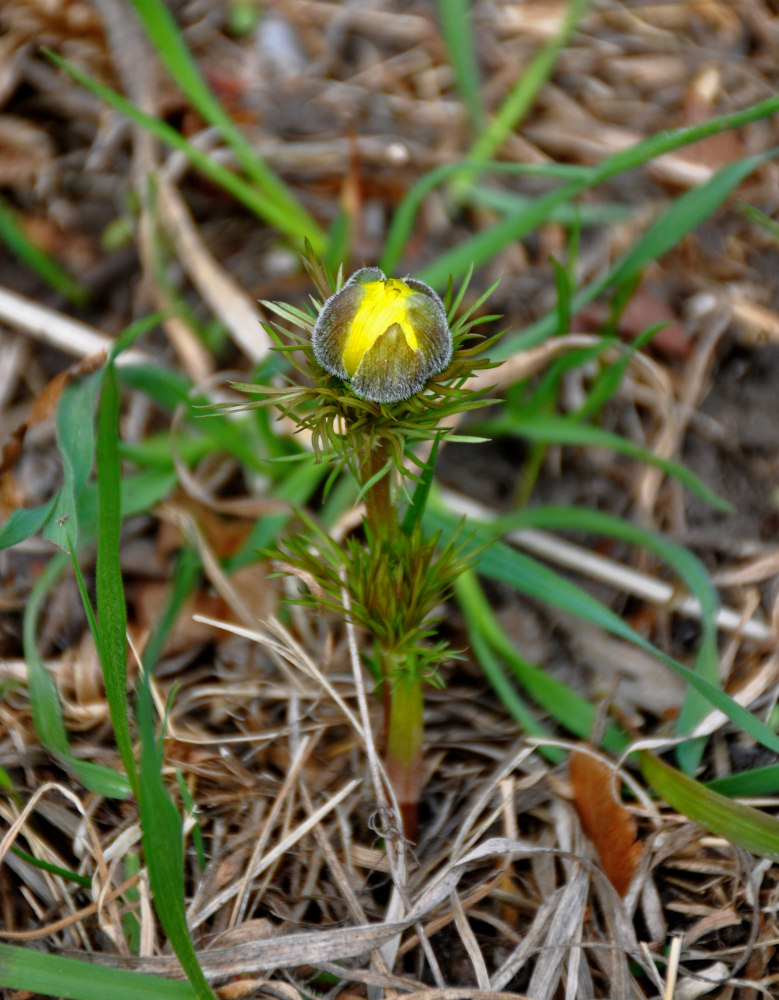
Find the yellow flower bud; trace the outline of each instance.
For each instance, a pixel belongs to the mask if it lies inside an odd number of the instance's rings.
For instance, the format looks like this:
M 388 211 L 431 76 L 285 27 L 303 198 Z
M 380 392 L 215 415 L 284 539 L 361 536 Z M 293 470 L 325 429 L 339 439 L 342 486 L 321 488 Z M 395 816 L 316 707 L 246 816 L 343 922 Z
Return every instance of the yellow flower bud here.
M 317 319 L 312 336 L 313 353 L 319 364 L 333 375 L 350 381 L 355 395 L 370 401 L 382 403 L 398 402 L 419 392 L 430 377 L 443 371 L 449 363 L 452 352 L 452 339 L 443 302 L 430 286 L 411 278 L 389 280 L 379 268 L 367 267 L 356 271 L 341 289 L 326 300 Z

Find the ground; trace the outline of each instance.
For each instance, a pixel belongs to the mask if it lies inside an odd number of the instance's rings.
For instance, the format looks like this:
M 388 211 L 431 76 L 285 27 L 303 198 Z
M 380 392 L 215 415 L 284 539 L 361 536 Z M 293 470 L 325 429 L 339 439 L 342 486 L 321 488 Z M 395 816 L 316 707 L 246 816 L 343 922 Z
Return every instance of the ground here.
M 183 815 L 194 800 L 198 824 L 186 823 L 188 921 L 203 969 L 224 996 L 296 994 L 289 983 L 357 997 L 376 985 L 421 997 L 510 996 L 625 999 L 663 995 L 745 1000 L 776 995 L 777 866 L 705 830 L 649 792 L 632 763 L 621 762 L 630 843 L 637 863 L 620 898 L 567 766 L 573 733 L 549 723 L 564 761 L 548 760 L 524 735 L 471 651 L 465 617 L 454 600 L 444 610 L 443 635 L 460 654 L 427 698 L 425 776 L 418 842 L 405 849 L 371 781 L 343 621 L 280 601 L 293 588 L 260 560 L 226 571 L 257 521 L 289 509 L 266 474 L 220 452 L 180 461 L 167 492 L 125 520 L 121 552 L 132 640 L 143 647 L 162 605 L 184 538 L 193 542 L 207 568 L 161 657 L 153 687 L 160 716 L 170 698 L 163 776 Z M 161 370 L 182 373 L 212 402 L 231 378 L 246 379 L 268 352 L 266 299 L 304 305 L 313 288 L 282 218 L 273 225 L 51 63 L 44 46 L 178 131 L 238 175 L 241 161 L 170 78 L 131 5 L 117 0 L 6 0 L 0 11 L 0 516 L 44 503 L 63 480 L 53 421 L 60 373 L 103 350 L 136 319 L 176 304 L 135 346 Z M 535 446 L 520 435 L 443 447 L 437 473 L 454 506 L 471 498 L 494 514 L 554 503 L 611 513 L 689 548 L 709 571 L 727 615 L 718 635 L 721 682 L 761 719 L 775 724 L 779 558 L 779 262 L 777 165 L 768 157 L 686 236 L 645 267 L 615 330 L 624 346 L 656 322 L 665 324 L 603 406 L 597 423 L 687 468 L 733 508 L 726 514 L 656 468 L 601 447 Z M 401 200 L 420 178 L 467 155 L 480 125 L 562 29 L 567 4 L 552 2 L 331 3 L 320 0 L 184 2 L 168 4 L 204 79 L 247 141 L 324 232 L 348 218 L 345 271 L 380 260 Z M 57 685 L 73 756 L 120 769 L 98 660 L 72 572 L 36 591 L 56 548 L 39 533 L 0 553 L 0 764 L 12 788 L 0 804 L 4 835 L 23 814 L 27 823 L 2 842 L 0 940 L 164 975 L 177 967 L 149 902 L 136 805 L 90 792 L 35 727 L 23 620 L 33 593 L 42 599 L 34 644 Z M 779 13 L 768 0 L 602 3 L 587 6 L 542 87 L 494 156 L 506 163 L 592 165 L 642 139 L 743 109 L 774 96 L 779 82 Z M 658 658 L 498 580 L 484 583 L 491 608 L 521 655 L 597 707 L 591 746 L 614 717 L 637 739 L 670 739 L 686 688 Z M 622 172 L 580 196 L 576 287 L 593 282 L 675 201 L 709 183 L 716 171 L 779 143 L 776 113 Z M 657 559 L 629 544 L 574 529 L 531 551 L 603 602 L 667 654 L 691 666 L 701 637 L 700 617 L 675 611 L 676 590 L 654 598 L 651 586 L 673 580 Z M 507 339 L 534 327 L 558 301 L 552 260 L 568 261 L 575 215 L 561 212 L 496 252 L 474 272 L 467 302 L 501 278 L 488 303 Z M 488 174 L 465 200 L 451 177 L 425 195 L 396 272 L 417 275 L 504 215 L 506 196 L 538 200 L 553 186 L 548 177 Z M 775 763 L 775 755 L 724 719 L 716 719 L 696 776 L 704 781 Z M 121 424 L 126 454 L 188 419 L 125 381 Z M 459 86 L 440 11 L 469 11 L 482 111 Z M 554 344 L 537 364 L 513 356 L 491 373 L 498 397 L 517 407 L 558 357 Z M 576 410 L 595 376 L 592 362 L 565 373 L 551 407 L 561 415 Z M 564 336 L 600 334 L 610 319 L 608 295 L 576 308 Z M 89 888 L 44 872 L 7 850 L 16 841 L 24 850 L 93 879 Z M 192 619 L 192 613 L 255 630 L 249 638 Z M 95 552 L 86 532 L 80 561 L 91 592 Z M 752 800 L 769 816 L 777 811 L 776 783 Z M 328 499 L 321 483 L 302 500 L 318 513 Z M 62 269 L 44 279 L 31 245 Z M 571 565 L 553 542 L 562 536 L 580 547 Z M 594 797 L 610 798 L 602 772 L 589 773 Z M 496 401 L 470 421 L 498 419 L 505 405 Z M 682 949 L 678 975 L 667 956 L 677 935 Z

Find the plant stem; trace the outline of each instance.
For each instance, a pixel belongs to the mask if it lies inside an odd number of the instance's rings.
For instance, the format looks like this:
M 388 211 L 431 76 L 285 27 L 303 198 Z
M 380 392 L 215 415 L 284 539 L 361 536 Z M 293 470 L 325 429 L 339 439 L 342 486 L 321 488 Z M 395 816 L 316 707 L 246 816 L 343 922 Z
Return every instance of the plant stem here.
M 399 661 L 397 654 L 384 649 L 381 653 L 386 747 L 385 760 L 388 776 L 399 802 L 406 838 L 416 841 L 418 822 L 417 813 L 421 787 L 423 720 L 423 698 L 422 681 L 414 664 Z M 365 492 L 366 520 L 370 536 L 370 543 L 375 546 L 376 558 L 391 558 L 392 546 L 387 544 L 399 531 L 399 514 L 393 498 L 392 483 L 393 468 L 390 462 L 390 450 L 386 439 L 380 437 L 362 459 L 360 469 L 363 486 L 385 471 Z M 379 606 L 373 609 L 381 615 L 383 608 Z
M 366 517 L 368 524 L 375 539 L 391 536 L 397 528 L 398 518 L 392 499 L 392 471 L 388 471 L 367 490 L 365 495 Z M 361 474 L 363 486 L 387 466 L 389 458 L 389 447 L 385 438 L 379 438 L 374 447 L 367 451 L 361 464 Z
M 385 763 L 388 776 L 397 798 L 403 820 L 405 836 L 414 843 L 417 839 L 418 819 L 418 803 L 420 798 L 423 742 L 423 683 L 417 671 L 398 676 L 397 666 L 393 666 L 385 682 L 390 703 Z

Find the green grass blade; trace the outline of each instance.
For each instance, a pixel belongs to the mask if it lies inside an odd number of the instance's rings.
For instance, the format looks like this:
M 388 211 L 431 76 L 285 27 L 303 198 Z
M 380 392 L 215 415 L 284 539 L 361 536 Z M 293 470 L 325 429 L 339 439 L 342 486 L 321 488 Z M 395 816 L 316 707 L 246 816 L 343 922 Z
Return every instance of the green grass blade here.
M 763 163 L 779 154 L 779 146 L 765 152 L 731 164 L 721 170 L 703 185 L 683 194 L 653 223 L 647 231 L 607 274 L 579 291 L 573 300 L 573 309 L 577 311 L 600 296 L 606 289 L 635 281 L 640 271 L 676 244 L 719 206 L 741 181 Z M 493 353 L 493 359 L 499 360 L 536 345 L 554 333 L 554 316 L 546 316 L 519 335 L 503 338 Z
M 469 0 L 439 0 L 439 11 L 443 36 L 448 50 L 457 85 L 470 118 L 472 128 L 476 131 L 481 129 L 484 118 L 484 112 L 481 100 L 479 73 L 474 44 L 474 33 L 470 15 L 471 7 Z
M 590 176 L 592 168 L 552 164 L 545 165 L 463 161 L 437 167 L 421 177 L 408 191 L 393 213 L 379 265 L 389 275 L 396 272 L 405 245 L 414 230 L 417 214 L 424 199 L 432 190 L 448 181 L 477 172 L 490 174 L 514 176 L 542 176 L 566 180 Z M 531 202 L 527 201 L 522 203 L 523 212 Z
M 773 764 L 706 782 L 706 787 L 730 797 L 735 796 L 746 797 L 776 795 L 779 790 L 779 764 Z
M 130 788 L 126 777 L 107 767 L 75 758 L 71 753 L 55 682 L 38 653 L 36 639 L 37 626 L 42 606 L 51 588 L 68 565 L 69 557 L 68 553 L 58 553 L 48 563 L 31 590 L 25 610 L 23 622 L 23 645 L 28 674 L 28 689 L 34 727 L 41 744 L 61 758 L 85 787 L 105 797 L 124 798 L 129 794 Z
M 483 592 L 473 571 L 468 571 L 455 581 L 455 593 L 465 616 L 472 647 L 482 667 L 506 706 L 525 731 L 533 735 L 550 735 L 545 729 L 528 711 L 507 681 L 495 658 L 495 653 L 505 661 L 518 681 L 542 708 L 563 727 L 580 739 L 592 741 L 597 720 L 597 710 L 589 701 L 543 670 L 529 663 L 517 653 L 512 642 L 500 625 Z M 628 744 L 628 738 L 612 723 L 608 723 L 599 744 L 614 752 L 621 752 Z
M 141 738 L 140 780 L 138 791 L 138 802 L 141 815 L 142 841 L 155 908 L 169 940 L 199 1000 L 216 1000 L 200 967 L 186 921 L 186 907 L 184 893 L 184 861 L 182 823 L 176 808 L 168 795 L 162 779 L 160 753 L 155 736 L 152 714 L 152 703 L 148 671 L 144 672 L 138 691 L 136 714 Z
M 171 147 L 182 152 L 194 168 L 230 194 L 260 218 L 276 228 L 280 233 L 297 242 L 313 235 L 314 248 L 323 246 L 323 240 L 315 223 L 311 222 L 309 227 L 301 225 L 296 216 L 288 214 L 284 207 L 255 185 L 248 182 L 217 162 L 186 140 L 177 130 L 161 120 L 144 112 L 118 93 L 92 79 L 76 67 L 49 50 L 43 49 L 48 58 L 57 66 L 65 71 L 87 90 Z
M 705 786 L 686 775 L 672 768 L 648 751 L 641 751 L 639 755 L 642 774 L 647 782 L 676 810 L 713 833 L 757 855 L 779 860 L 779 820 L 754 808 L 732 800 Z
M 427 503 L 432 485 L 441 438 L 439 434 L 435 439 L 428 458 L 421 475 L 417 483 L 410 503 L 403 518 L 401 527 L 403 532 L 410 536 L 414 530 L 421 522 Z
M 90 876 L 82 875 L 78 873 L 38 858 L 15 845 L 11 845 L 11 851 L 18 857 L 32 866 L 72 882 L 88 889 L 92 887 L 92 880 Z
M 72 382 L 63 392 L 57 408 L 56 423 L 58 447 L 63 459 L 64 483 L 58 494 L 58 499 L 44 529 L 44 536 L 62 549 L 67 550 L 70 540 L 78 547 L 80 529 L 78 517 L 78 501 L 86 484 L 94 460 L 95 450 L 94 420 L 95 402 L 100 385 L 101 371 Z
M 592 623 L 617 636 L 630 642 L 659 659 L 705 696 L 709 702 L 756 740 L 779 754 L 779 736 L 755 716 L 720 689 L 654 646 L 618 616 L 582 589 L 534 559 L 500 542 L 488 543 L 493 534 L 477 529 L 472 540 L 477 571 L 481 574 L 508 584 L 518 591 L 555 606 Z M 460 521 L 430 505 L 425 520 L 426 529 L 431 532 L 441 530 L 445 540 L 458 530 Z
M 36 995 L 54 996 L 68 1000 L 197 1000 L 197 995 L 189 983 L 107 967 L 74 958 L 44 952 L 36 948 L 27 948 L 0 943 L 0 984 L 7 989 L 27 991 Z
M 707 182 L 684 193 L 653 223 L 636 243 L 620 260 L 608 275 L 608 286 L 618 286 L 629 281 L 649 264 L 660 258 L 713 213 L 739 184 L 766 161 L 779 155 L 779 145 L 763 153 L 745 158 L 722 168 Z
M 111 361 L 106 365 L 98 411 L 97 447 L 98 539 L 96 570 L 96 599 L 99 624 L 97 645 L 116 743 L 130 784 L 137 797 L 138 781 L 129 723 L 127 699 L 127 616 L 119 554 L 122 518 L 121 507 L 121 465 L 118 443 L 120 400 L 115 368 Z
M 704 566 L 691 552 L 654 533 L 648 532 L 608 513 L 580 508 L 547 506 L 528 510 L 521 519 L 522 525 L 558 531 L 577 530 L 617 538 L 654 553 L 672 569 L 696 597 L 700 605 L 702 637 L 695 663 L 695 670 L 713 685 L 719 685 L 719 660 L 717 646 L 716 616 L 719 602 Z M 677 724 L 677 735 L 688 734 L 709 711 L 708 701 L 696 689 L 691 689 L 684 702 Z M 685 772 L 692 773 L 698 764 L 705 741 L 695 740 L 678 747 L 679 762 Z
M 699 125 L 662 132 L 608 157 L 599 165 L 577 179 L 571 181 L 540 199 L 526 211 L 517 216 L 504 219 L 443 255 L 423 270 L 419 277 L 436 289 L 442 289 L 451 276 L 458 278 L 472 265 L 479 267 L 490 260 L 506 246 L 524 236 L 545 221 L 558 205 L 618 174 L 642 165 L 658 156 L 730 128 L 735 128 L 779 111 L 779 97 L 772 97 L 743 111 L 713 119 Z M 501 358 L 515 351 L 503 342 L 500 353 Z M 759 158 L 749 157 L 749 162 Z M 762 155 L 767 157 L 774 152 Z
M 160 758 L 154 734 L 148 672 L 144 672 L 137 703 L 141 745 L 140 776 L 136 770 L 127 709 L 126 679 L 126 611 L 120 561 L 121 507 L 121 472 L 118 441 L 120 398 L 116 370 L 111 361 L 106 366 L 98 414 L 97 454 L 98 458 L 98 544 L 96 577 L 98 621 L 98 647 L 117 745 L 139 806 L 144 854 L 156 910 L 172 946 L 198 997 L 202 1000 L 213 1000 L 213 995 L 201 970 L 186 923 L 184 891 L 184 866 L 181 823 L 175 807 L 167 794 L 162 779 Z
M 142 660 L 144 669 L 153 672 L 162 653 L 165 643 L 171 632 L 177 617 L 202 576 L 202 563 L 196 549 L 187 544 L 181 551 L 176 561 L 174 572 L 165 603 L 155 622 L 150 635 L 144 647 Z
M 590 446 L 608 448 L 627 456 L 656 466 L 674 477 L 718 511 L 729 512 L 733 509 L 730 504 L 712 491 L 697 477 L 681 464 L 657 455 L 637 444 L 621 436 L 592 425 L 578 423 L 568 417 L 553 415 L 534 415 L 532 419 L 513 415 L 478 423 L 473 428 L 474 432 L 492 436 L 510 435 L 538 442 L 580 446 Z
M 13 546 L 24 540 L 38 531 L 48 519 L 59 500 L 59 495 L 55 494 L 48 503 L 38 507 L 14 510 L 0 529 L 0 550 Z
M 18 221 L 16 215 L 7 204 L 4 199 L 0 198 L 0 238 L 12 253 L 51 287 L 75 306 L 84 306 L 90 298 L 90 292 L 75 279 L 50 256 L 28 238 Z
M 231 148 L 247 176 L 263 193 L 280 217 L 286 217 L 285 227 L 280 231 L 293 233 L 300 238 L 307 237 L 318 254 L 324 248 L 324 237 L 319 227 L 280 180 L 261 160 L 219 102 L 203 78 L 197 65 L 184 41 L 168 6 L 158 0 L 131 0 L 148 36 L 166 67 L 194 107 L 207 123 L 215 126 Z
M 775 240 L 779 243 L 779 224 L 754 206 L 750 205 L 746 203 L 742 203 L 740 207 L 742 214 L 752 222 L 759 226 L 772 235 Z
M 143 365 L 124 365 L 116 371 L 121 385 L 145 393 L 172 413 L 178 405 L 186 407 L 187 416 L 195 430 L 209 437 L 215 445 L 234 455 L 239 461 L 256 471 L 267 472 L 267 468 L 258 454 L 255 439 L 251 436 L 253 429 L 248 418 L 243 422 L 225 418 L 223 413 L 214 413 L 212 402 L 202 395 L 191 396 L 192 385 L 186 377 L 175 371 L 163 368 Z
M 533 58 L 499 108 L 495 116 L 477 138 L 468 155 L 471 160 L 490 160 L 500 150 L 508 136 L 514 132 L 533 104 L 541 88 L 550 76 L 560 51 L 568 42 L 577 24 L 588 4 L 588 0 L 571 0 L 559 32 L 545 44 Z

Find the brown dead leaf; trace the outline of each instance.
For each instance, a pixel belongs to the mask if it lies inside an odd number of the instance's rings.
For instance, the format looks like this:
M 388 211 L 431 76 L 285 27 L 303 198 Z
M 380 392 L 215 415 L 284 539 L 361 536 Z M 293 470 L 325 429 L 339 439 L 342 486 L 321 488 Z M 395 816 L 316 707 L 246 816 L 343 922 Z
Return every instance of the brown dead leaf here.
M 637 825 L 633 816 L 617 797 L 614 785 L 614 771 L 607 763 L 583 750 L 573 750 L 569 762 L 569 777 L 573 790 L 574 802 L 583 830 L 595 846 L 604 872 L 621 897 L 626 893 L 639 862 L 643 849 L 641 842 L 637 840 Z

